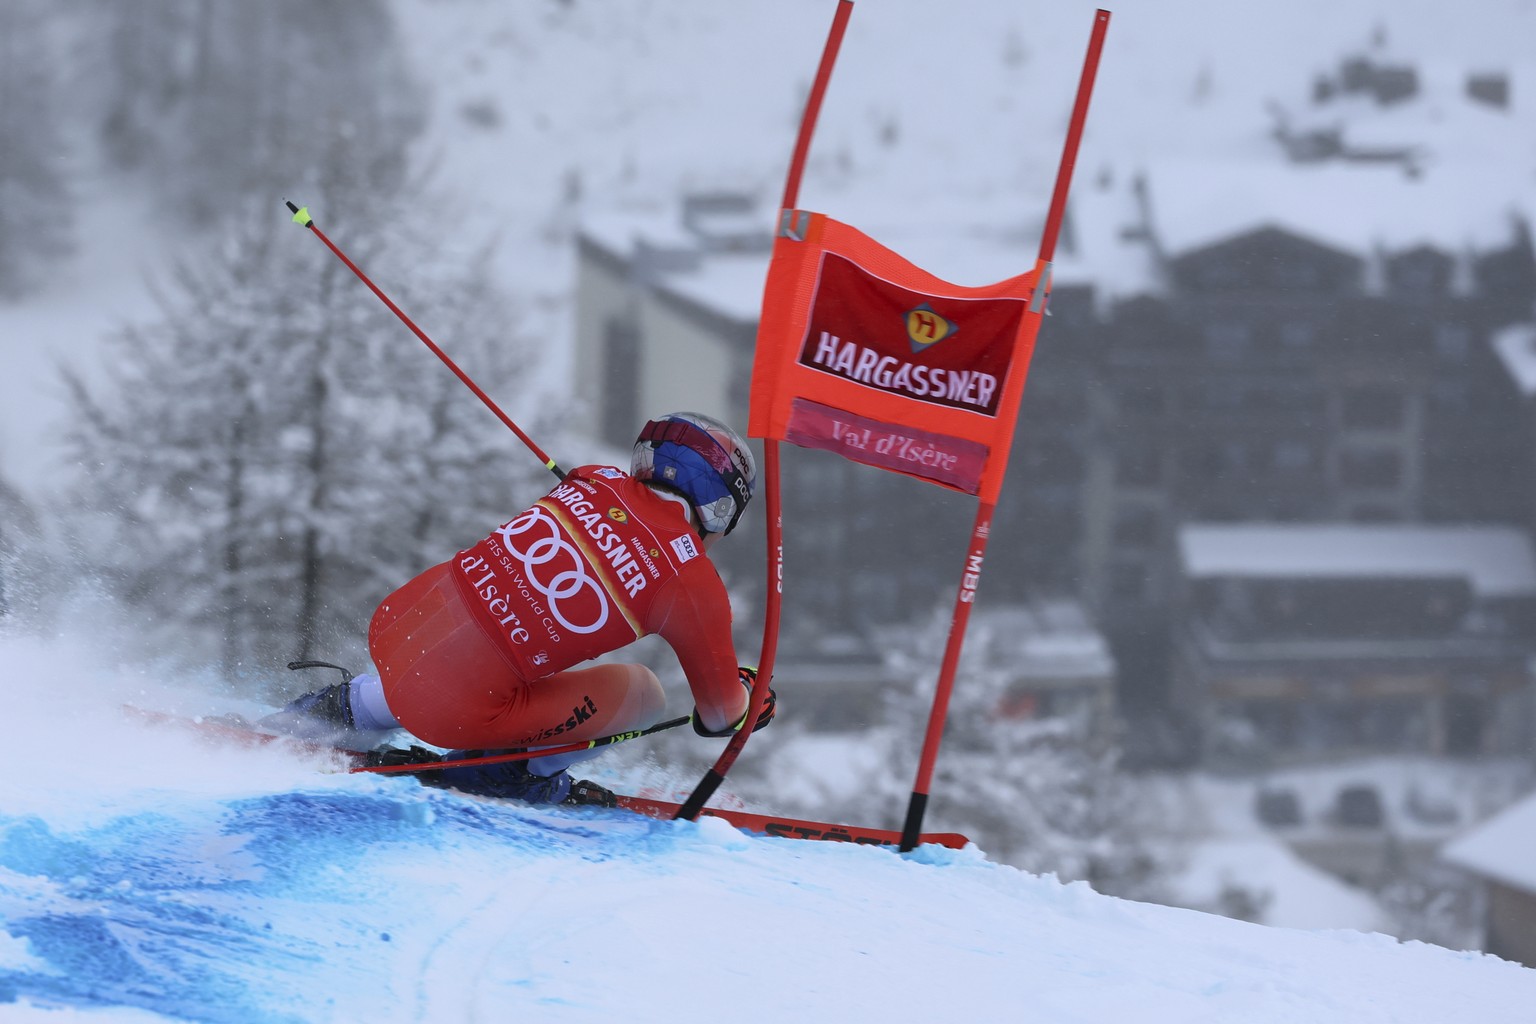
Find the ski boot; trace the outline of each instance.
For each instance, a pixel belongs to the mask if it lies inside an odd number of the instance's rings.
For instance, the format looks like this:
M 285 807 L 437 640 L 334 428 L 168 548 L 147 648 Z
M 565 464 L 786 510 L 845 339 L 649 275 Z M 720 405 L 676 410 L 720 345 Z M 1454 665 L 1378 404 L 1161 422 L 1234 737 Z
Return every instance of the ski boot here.
M 588 780 L 574 780 L 564 803 L 569 805 L 592 806 L 611 808 L 618 806 L 617 794 Z
M 349 681 L 305 694 L 290 702 L 278 711 L 261 719 L 260 727 L 299 739 L 327 742 L 349 736 L 354 730 Z
M 563 804 L 610 807 L 617 805 L 613 792 L 586 780 L 576 781 L 564 770 L 548 777 L 532 774 L 525 761 L 518 760 L 421 772 L 418 777 L 424 785 L 454 789 L 467 794 L 513 799 L 532 804 Z M 448 752 L 443 760 L 456 760 L 487 756 L 508 751 L 467 750 Z

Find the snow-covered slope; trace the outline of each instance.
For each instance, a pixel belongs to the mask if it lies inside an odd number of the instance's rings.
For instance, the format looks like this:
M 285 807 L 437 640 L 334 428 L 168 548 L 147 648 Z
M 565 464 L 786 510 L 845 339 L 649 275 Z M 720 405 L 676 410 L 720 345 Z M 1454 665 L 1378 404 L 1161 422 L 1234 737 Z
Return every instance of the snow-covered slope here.
M 718 820 L 658 822 L 618 812 L 553 810 L 476 801 L 398 780 L 325 773 L 326 764 L 272 750 L 213 749 L 187 734 L 135 724 L 116 711 L 123 700 L 190 710 L 198 694 L 82 658 L 70 644 L 0 636 L 11 781 L 0 793 L 0 1013 L 1 1021 L 625 1021 L 828 1019 L 1096 1022 L 1524 1022 L 1536 1000 L 1536 972 L 1489 957 L 1359 933 L 1271 929 L 1187 911 L 1127 902 L 988 862 L 984 851 L 925 848 L 905 857 L 881 849 L 743 836 Z
M 1290 932 L 1113 899 L 992 864 L 980 850 L 915 854 L 747 838 L 725 827 L 478 803 L 396 781 L 341 776 L 276 751 L 218 750 L 129 723 L 114 710 L 123 701 L 194 711 L 220 681 L 169 691 L 155 677 L 79 660 L 73 640 L 35 641 L 0 636 L 8 781 L 0 790 L 0 1021 L 663 1021 L 811 1017 L 862 1020 L 1485 1022 L 1528 1021 L 1536 1001 L 1536 972 L 1484 957 L 1351 932 Z M 458 214 L 503 238 L 498 267 L 559 311 L 570 290 L 568 231 L 574 217 L 601 204 L 670 199 L 688 187 L 739 187 L 775 198 L 803 96 L 832 13 L 832 0 L 741 0 L 708 6 L 667 0 L 518 4 L 487 0 L 395 0 L 421 75 L 433 85 L 436 119 L 423 148 Z M 938 226 L 956 209 L 1027 222 L 1043 205 L 1094 4 L 990 2 L 944 8 L 925 0 L 868 0 L 858 5 L 813 151 L 804 199 L 871 228 L 898 217 Z M 1529 0 L 1483 0 L 1473 17 L 1456 4 L 1307 1 L 1234 11 L 1193 0 L 1116 8 L 1079 173 L 1152 156 L 1200 159 L 1231 144 L 1234 124 L 1255 138 L 1264 97 L 1293 91 L 1381 23 L 1401 49 L 1494 66 L 1524 59 L 1536 22 Z M 52 290 L 0 311 L 0 468 L 41 493 L 55 476 L 53 360 L 88 363 L 98 333 L 148 306 L 140 272 L 176 245 L 109 181 L 89 179 L 80 259 L 60 271 Z M 925 262 L 920 230 L 908 254 Z

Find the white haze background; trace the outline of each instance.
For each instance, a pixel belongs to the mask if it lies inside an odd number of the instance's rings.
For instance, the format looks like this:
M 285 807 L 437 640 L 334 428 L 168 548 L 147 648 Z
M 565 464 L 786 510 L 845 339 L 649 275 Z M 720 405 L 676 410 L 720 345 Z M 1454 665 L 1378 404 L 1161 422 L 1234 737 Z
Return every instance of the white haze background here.
M 685 824 L 481 804 L 400 782 L 328 774 L 278 751 L 209 750 L 188 737 L 129 724 L 115 710 L 122 701 L 193 711 L 220 683 L 118 663 L 112 640 L 135 625 L 85 592 L 56 635 L 0 634 L 11 781 L 0 793 L 0 922 L 0 1020 L 700 1020 L 798 1015 L 892 1020 L 1207 1021 L 1523 1021 L 1536 1003 L 1536 973 L 1489 958 L 1350 931 L 1296 932 L 1112 899 L 987 861 L 985 850 L 913 854 L 745 838 L 716 822 Z M 398 0 L 396 10 L 432 99 L 433 119 L 420 149 L 452 203 L 444 221 L 498 237 L 497 271 L 533 298 L 526 310 L 550 354 L 548 401 L 562 404 L 581 384 L 568 360 L 573 223 L 615 204 L 664 204 L 688 187 L 743 187 L 776 200 L 803 99 L 834 9 L 831 1 L 499 3 L 485 0 Z M 913 0 L 866 0 L 856 6 L 816 139 L 801 201 L 860 223 L 909 217 L 941 229 L 951 211 L 998 211 L 1028 235 L 1046 205 L 1093 5 L 980 3 L 953 10 Z M 1257 140 L 1265 97 L 1287 96 L 1380 25 L 1400 52 L 1489 67 L 1522 66 L 1536 29 L 1533 3 L 1313 3 L 1280 5 L 1132 4 L 1115 10 L 1076 180 L 1153 155 L 1200 158 Z M 90 373 L 98 337 L 149 310 L 145 276 L 188 247 L 174 211 L 89 174 L 81 183 L 80 250 L 41 294 L 0 308 L 0 470 L 41 502 L 67 473 L 56 441 L 60 361 Z M 804 776 L 860 770 L 856 738 L 802 751 Z M 489 104 L 498 115 L 491 127 L 463 113 Z M 645 782 L 687 787 L 696 774 Z M 1308 906 L 1295 923 L 1327 924 Z M 925 263 L 920 237 L 904 254 Z M 1348 923 L 1371 928 L 1365 908 Z

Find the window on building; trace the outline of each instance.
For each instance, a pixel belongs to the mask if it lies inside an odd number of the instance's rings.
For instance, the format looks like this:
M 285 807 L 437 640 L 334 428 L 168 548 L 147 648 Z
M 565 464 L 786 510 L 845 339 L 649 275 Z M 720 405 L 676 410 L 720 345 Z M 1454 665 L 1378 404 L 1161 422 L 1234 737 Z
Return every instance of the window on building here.
M 1472 332 L 1467 326 L 1458 324 L 1440 324 L 1434 329 L 1433 342 L 1436 353 L 1442 358 L 1451 361 L 1462 361 L 1470 354 L 1472 343 Z
M 1050 549 L 1045 553 L 1052 556 L 1065 555 L 1080 541 L 1082 526 L 1080 514 L 1076 506 L 1056 503 L 1031 503 L 1019 519 L 1030 540 L 1042 547 Z
M 1277 470 L 1285 472 L 1301 472 L 1313 468 L 1315 461 L 1315 453 L 1312 445 L 1304 441 L 1294 440 L 1282 440 L 1274 443 L 1272 454 L 1272 466 Z
M 1025 469 L 1032 481 L 1042 484 L 1048 483 L 1069 484 L 1080 482 L 1084 475 L 1084 461 L 1081 453 L 1069 445 L 1058 440 L 1048 445 L 1032 445 L 1023 453 Z
M 1286 349 L 1295 350 L 1309 348 L 1315 341 L 1317 334 L 1317 327 L 1312 323 L 1300 321 L 1291 321 L 1281 324 L 1279 332 L 1281 345 Z
M 1218 380 L 1209 381 L 1200 393 L 1200 405 L 1208 411 L 1224 414 L 1244 409 L 1246 389 L 1229 381 Z
M 1304 259 L 1291 258 L 1281 260 L 1274 265 L 1269 275 L 1276 288 L 1316 290 L 1321 279 L 1320 269 L 1314 262 Z
M 1252 332 L 1249 325 L 1236 322 L 1219 322 L 1208 325 L 1205 330 L 1205 340 L 1207 353 L 1211 358 L 1226 361 L 1237 361 L 1248 353 L 1252 339 Z
M 1206 263 L 1198 272 L 1200 284 L 1211 290 L 1227 290 L 1240 286 L 1244 280 L 1243 272 L 1230 260 L 1219 260 Z
M 1121 411 L 1132 416 L 1155 417 L 1163 415 L 1166 411 L 1166 392 L 1158 386 L 1149 384 L 1133 384 L 1121 388 L 1119 392 L 1119 403 Z
M 1346 512 L 1346 519 L 1353 522 L 1370 523 L 1384 523 L 1401 521 L 1403 517 L 1401 511 L 1393 506 L 1376 503 L 1365 502 L 1352 505 Z
M 1118 603 L 1139 603 L 1147 600 L 1149 592 L 1149 576 L 1147 568 L 1139 562 L 1120 561 L 1111 565 L 1110 578 L 1110 590 L 1112 599 Z
M 1116 461 L 1116 480 L 1119 484 L 1133 486 L 1154 486 L 1162 482 L 1162 452 L 1152 441 L 1139 437 L 1126 437 L 1117 442 Z
M 1125 505 L 1117 510 L 1114 528 L 1114 541 L 1117 546 L 1127 546 L 1141 548 L 1150 548 L 1156 545 L 1159 538 L 1159 517 L 1156 509 L 1146 505 Z
M 1362 386 L 1347 389 L 1342 393 L 1341 416 L 1343 426 L 1352 429 L 1397 429 L 1402 426 L 1405 415 L 1406 402 L 1403 394 L 1392 388 L 1377 386 Z
M 1315 507 L 1317 503 L 1310 493 L 1299 493 L 1296 489 L 1288 492 L 1275 495 L 1266 501 L 1264 507 L 1266 517 L 1276 522 L 1298 522 L 1317 518 Z
M 1185 483 L 1191 486 L 1198 487 L 1219 472 L 1221 467 L 1220 452 L 1210 440 L 1191 441 L 1179 451 L 1178 466 L 1180 474 Z
M 1402 481 L 1402 456 L 1395 450 L 1347 450 L 1342 453 L 1340 464 L 1340 479 L 1345 486 L 1372 488 L 1396 488 Z

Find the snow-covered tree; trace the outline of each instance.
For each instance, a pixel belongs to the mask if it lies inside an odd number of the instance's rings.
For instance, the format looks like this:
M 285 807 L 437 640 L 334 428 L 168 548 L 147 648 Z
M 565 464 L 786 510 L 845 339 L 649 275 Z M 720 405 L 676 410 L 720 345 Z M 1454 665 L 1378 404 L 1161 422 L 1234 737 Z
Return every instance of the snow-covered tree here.
M 380 599 L 414 573 L 466 546 L 551 483 L 545 470 L 319 241 L 274 211 L 186 261 L 158 289 L 159 317 L 129 325 L 111 338 L 99 381 L 70 373 L 73 448 L 85 473 L 73 516 L 81 547 L 143 617 L 148 640 L 175 636 L 174 648 L 220 664 L 227 678 L 260 673 L 294 656 L 358 657 L 367 620 Z M 335 239 L 426 330 L 531 431 L 548 430 L 535 396 L 536 348 L 517 331 L 512 302 L 485 274 L 483 257 L 450 253 L 438 241 L 441 223 L 424 224 L 405 204 L 374 202 L 340 175 L 367 162 L 338 159 L 316 212 Z
M 44 280 L 52 264 L 72 251 L 74 203 L 68 188 L 67 148 L 61 129 L 59 98 L 60 39 L 47 18 L 51 4 L 44 0 L 14 0 L 0 5 L 0 296 L 15 298 L 35 288 Z
M 1119 749 L 1112 718 L 1085 712 L 1035 720 L 1004 715 L 1019 666 L 988 657 L 965 657 L 952 692 L 943 743 L 937 759 L 925 829 L 962 831 L 999 860 L 1029 870 L 1087 881 L 1100 891 L 1136 898 L 1156 897 L 1163 867 L 1152 841 L 1157 829 L 1130 778 L 1118 770 Z M 882 640 L 892 681 L 883 716 L 859 742 L 879 747 L 881 767 L 850 795 L 838 798 L 824 810 L 852 821 L 889 821 L 905 813 L 949 623 L 948 606 L 928 622 L 892 632 Z M 973 618 L 967 637 L 968 650 L 1008 650 L 988 631 L 1003 628 L 995 621 Z
M 375 174 L 405 175 L 405 149 L 423 126 L 424 106 L 398 42 L 390 7 L 384 0 L 267 0 L 261 3 L 217 3 L 210 0 L 145 0 L 134 3 L 101 2 L 86 8 L 100 60 L 101 133 L 106 152 L 119 168 L 138 170 L 196 223 L 241 209 L 253 195 L 267 200 L 275 184 L 308 184 L 304 174 L 338 138 L 369 138 Z
M 23 562 L 23 553 L 27 542 L 35 540 L 40 532 L 39 519 L 30 504 L 17 489 L 4 478 L 0 476 L 0 619 L 19 614 L 24 600 L 23 591 L 30 576 L 31 567 Z

